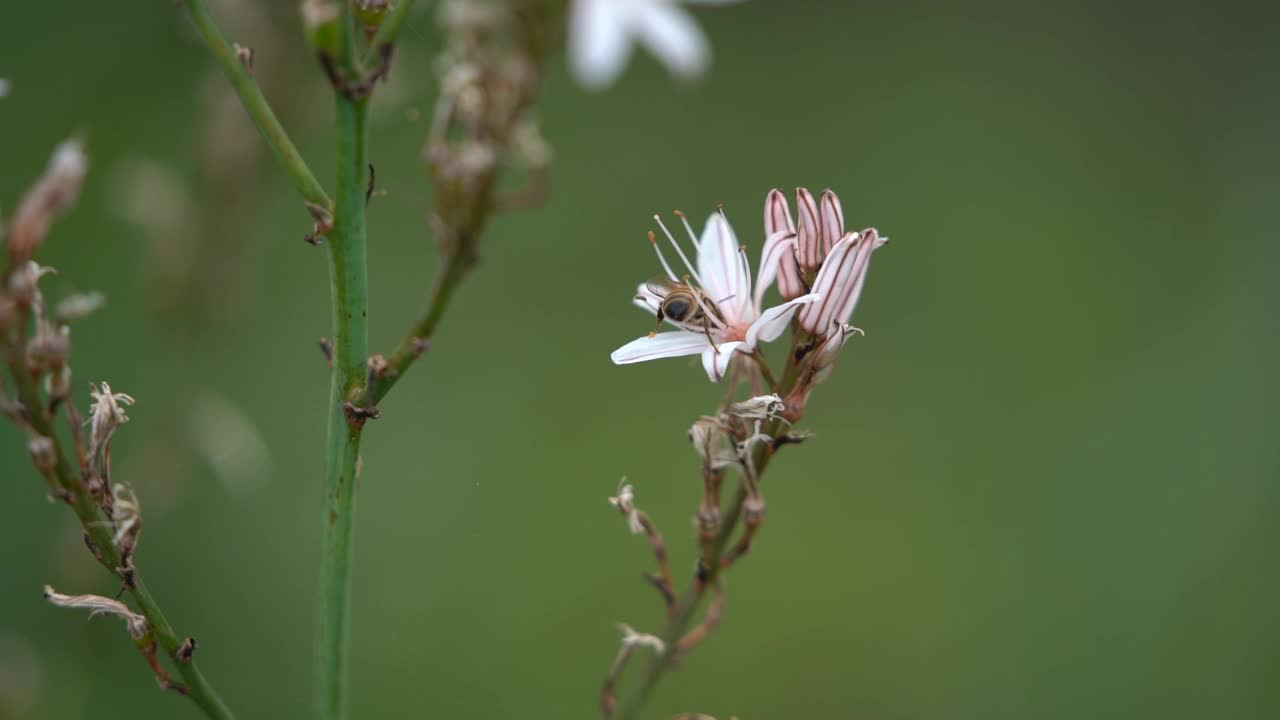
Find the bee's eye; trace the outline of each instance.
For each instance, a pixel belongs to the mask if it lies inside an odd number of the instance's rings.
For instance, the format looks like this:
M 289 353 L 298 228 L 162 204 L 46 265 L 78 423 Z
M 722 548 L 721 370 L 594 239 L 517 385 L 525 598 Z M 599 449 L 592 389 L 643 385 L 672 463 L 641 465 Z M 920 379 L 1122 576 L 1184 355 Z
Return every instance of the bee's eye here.
M 689 314 L 690 306 L 686 300 L 680 299 L 668 300 L 663 310 L 665 315 L 677 321 L 682 320 Z

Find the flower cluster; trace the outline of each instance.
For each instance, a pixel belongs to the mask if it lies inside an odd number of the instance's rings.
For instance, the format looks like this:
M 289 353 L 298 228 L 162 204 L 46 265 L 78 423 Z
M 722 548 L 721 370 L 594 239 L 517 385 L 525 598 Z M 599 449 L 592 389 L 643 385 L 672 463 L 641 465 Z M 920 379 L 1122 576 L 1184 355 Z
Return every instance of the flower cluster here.
M 779 338 L 795 318 L 796 337 L 804 336 L 813 353 L 814 375 L 828 368 L 855 329 L 848 323 L 861 296 L 873 252 L 887 241 L 874 229 L 846 233 L 840 201 L 833 191 L 824 191 L 818 204 L 806 189 L 797 190 L 798 226 L 781 191 L 773 189 L 766 198 L 764 216 L 764 243 L 754 285 L 745 249 L 740 245 L 723 211 L 713 212 L 699 238 L 682 213 L 677 213 L 696 251 L 692 262 L 659 216 L 654 217 L 683 268 L 679 273 L 663 252 L 655 233 L 649 234 L 663 272 L 659 279 L 639 285 L 634 303 L 676 328 L 672 331 L 648 334 L 616 349 L 610 357 L 618 365 L 663 358 L 700 354 L 707 376 L 714 382 L 724 378 L 736 353 L 756 358 L 759 345 Z M 776 280 L 783 302 L 765 309 L 764 294 Z

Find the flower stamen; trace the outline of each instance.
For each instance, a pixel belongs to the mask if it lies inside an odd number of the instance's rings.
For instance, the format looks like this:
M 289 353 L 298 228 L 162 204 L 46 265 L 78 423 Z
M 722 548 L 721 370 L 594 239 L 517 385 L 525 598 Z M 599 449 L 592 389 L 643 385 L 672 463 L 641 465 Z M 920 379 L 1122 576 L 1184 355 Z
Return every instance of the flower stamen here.
M 674 282 L 678 282 L 678 277 L 666 260 L 659 247 L 657 242 L 655 233 L 649 230 L 648 235 L 649 240 L 655 251 L 661 264 L 669 279 Z
M 681 259 L 689 270 L 691 275 L 697 282 L 700 287 L 706 286 L 702 279 L 698 274 L 696 268 L 690 261 L 672 234 L 665 225 L 659 215 L 655 214 L 653 217 L 660 227 L 663 232 L 670 242 Z M 683 214 L 678 211 L 675 212 L 683 219 Z M 697 247 L 696 236 L 695 238 L 695 250 Z M 688 227 L 687 220 L 684 224 Z

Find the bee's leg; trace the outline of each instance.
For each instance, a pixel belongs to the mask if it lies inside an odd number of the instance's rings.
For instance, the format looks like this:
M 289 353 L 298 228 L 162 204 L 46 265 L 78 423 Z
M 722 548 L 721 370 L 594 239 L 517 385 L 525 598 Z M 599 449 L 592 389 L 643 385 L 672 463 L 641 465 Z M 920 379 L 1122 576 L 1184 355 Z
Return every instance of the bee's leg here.
M 657 311 L 657 322 L 654 330 L 650 331 L 649 336 L 651 338 L 655 336 L 657 332 L 661 327 L 663 322 L 664 322 L 665 316 L 660 306 Z
M 711 333 L 711 328 L 710 319 L 704 313 L 703 321 L 704 327 L 704 331 L 709 341 L 718 356 L 720 351 Z

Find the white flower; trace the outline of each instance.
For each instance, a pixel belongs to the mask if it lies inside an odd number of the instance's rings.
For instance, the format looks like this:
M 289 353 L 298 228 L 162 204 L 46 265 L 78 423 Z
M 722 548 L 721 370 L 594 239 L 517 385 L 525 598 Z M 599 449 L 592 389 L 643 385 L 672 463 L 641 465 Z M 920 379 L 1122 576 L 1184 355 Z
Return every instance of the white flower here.
M 739 246 L 733 230 L 721 211 L 710 215 L 700 241 L 682 214 L 681 219 L 697 250 L 695 268 L 659 217 L 654 216 L 688 272 L 682 280 L 666 260 L 653 233 L 650 237 L 668 282 L 690 300 L 682 309 L 688 311 L 682 316 L 663 303 L 671 296 L 667 289 L 653 282 L 640 285 L 634 303 L 681 329 L 639 338 L 615 350 L 610 357 L 617 364 L 627 364 L 662 358 L 701 354 L 704 368 L 714 383 L 724 376 L 734 352 L 753 353 L 760 342 L 769 342 L 781 335 L 799 306 L 818 300 L 818 294 L 803 295 L 771 308 L 762 310 L 763 295 L 776 276 L 779 255 L 794 249 L 794 239 L 778 239 L 766 244 L 754 290 L 745 249 Z
M 601 89 L 615 82 L 630 57 L 633 42 L 644 45 L 674 74 L 687 78 L 696 77 L 705 70 L 710 53 L 706 38 L 693 19 L 675 0 L 572 0 L 569 15 L 568 53 L 571 70 L 579 82 L 590 89 Z M 716 5 L 727 4 L 741 0 L 683 0 L 691 4 Z

